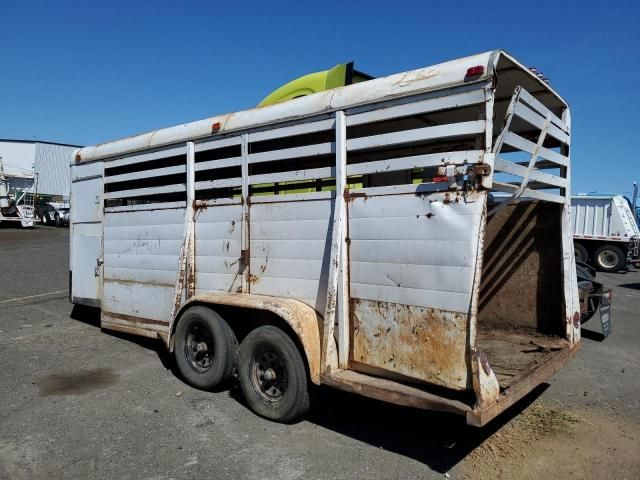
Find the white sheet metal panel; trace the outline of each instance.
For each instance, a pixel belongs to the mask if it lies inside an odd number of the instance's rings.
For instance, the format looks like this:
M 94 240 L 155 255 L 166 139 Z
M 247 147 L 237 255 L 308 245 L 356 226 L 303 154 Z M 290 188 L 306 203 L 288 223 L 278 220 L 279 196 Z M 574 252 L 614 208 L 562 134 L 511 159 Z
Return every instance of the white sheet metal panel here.
M 73 182 L 91 177 L 103 176 L 103 162 L 99 161 L 101 162 L 84 163 L 71 166 L 71 181 Z
M 269 295 L 298 299 L 320 312 L 324 312 L 326 300 L 326 290 L 332 226 L 330 222 L 333 214 L 333 202 L 329 199 L 298 202 L 291 202 L 260 204 L 252 204 L 250 208 L 250 293 Z
M 74 183 L 73 191 L 71 193 L 70 202 L 72 206 L 70 213 L 71 217 L 71 222 L 75 223 L 80 222 L 96 222 L 101 220 L 102 214 L 103 178 L 99 177 L 80 181 Z
M 72 173 L 77 178 L 85 178 L 74 181 L 70 200 L 73 207 L 70 212 L 70 269 L 72 273 L 71 296 L 83 303 L 89 301 L 95 306 L 102 297 L 102 271 L 98 262 L 102 257 L 102 204 L 103 180 L 102 173 L 103 161 L 89 164 L 73 166 Z
M 469 317 L 481 222 L 486 200 L 486 193 L 471 193 L 465 197 L 460 193 L 445 192 L 421 195 L 409 194 L 353 198 L 349 204 L 349 249 L 352 345 L 350 368 L 367 372 L 376 369 L 394 373 L 461 391 L 470 387 L 470 372 L 467 366 Z
M 640 235 L 632 213 L 625 199 L 621 195 L 611 196 L 594 196 L 580 195 L 571 197 L 571 213 L 573 234 L 575 238 L 626 240 L 634 236 Z
M 242 206 L 238 203 L 233 205 L 210 206 L 197 211 L 195 226 L 195 257 L 196 265 L 195 284 L 196 294 L 205 293 L 209 291 L 228 291 L 235 292 L 241 287 L 242 273 L 242 266 L 240 261 L 241 253 L 242 218 Z
M 87 223 L 85 224 L 77 224 L 71 226 L 72 232 L 72 245 L 70 255 L 70 268 L 72 275 L 71 296 L 80 299 L 97 301 L 101 298 L 100 285 L 100 269 L 96 277 L 97 260 L 101 257 L 102 243 L 102 223 Z
M 104 219 L 104 288 L 102 305 L 103 311 L 168 322 L 171 309 L 174 286 L 178 268 L 178 258 L 183 239 L 183 230 L 185 209 L 168 209 L 147 211 L 106 213 Z
M 355 198 L 349 203 L 350 273 L 350 286 L 352 298 L 419 306 L 464 313 L 469 311 L 481 215 L 484 203 L 484 194 L 472 194 L 466 202 L 461 193 L 448 192 L 425 195 L 402 195 Z
M 168 323 L 174 287 L 173 286 L 157 285 L 148 283 L 104 281 L 102 308 L 104 314 L 112 313 L 145 319 L 156 320 Z

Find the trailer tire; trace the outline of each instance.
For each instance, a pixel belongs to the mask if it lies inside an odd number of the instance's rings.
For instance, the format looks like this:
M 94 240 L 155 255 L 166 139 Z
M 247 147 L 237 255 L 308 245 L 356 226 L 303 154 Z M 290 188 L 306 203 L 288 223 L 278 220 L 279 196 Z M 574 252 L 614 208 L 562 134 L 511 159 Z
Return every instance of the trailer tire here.
M 614 245 L 606 244 L 601 246 L 595 251 L 594 258 L 595 266 L 600 270 L 606 272 L 616 272 L 622 269 L 626 264 L 626 253 L 620 248 Z
M 238 364 L 238 374 L 241 388 L 248 405 L 256 414 L 271 420 L 287 423 L 297 420 L 307 412 L 310 407 L 310 389 L 308 372 L 299 349 L 289 335 L 276 326 L 266 325 L 255 329 L 248 334 L 240 345 Z
M 582 244 L 575 242 L 574 243 L 574 252 L 576 261 L 580 261 L 586 263 L 588 263 L 588 254 L 587 250 Z
M 180 315 L 175 334 L 174 347 L 175 363 L 181 375 L 187 383 L 197 388 L 208 390 L 213 389 L 229 378 L 236 368 L 237 361 L 238 343 L 234 333 L 222 317 L 209 308 L 201 306 L 192 306 Z

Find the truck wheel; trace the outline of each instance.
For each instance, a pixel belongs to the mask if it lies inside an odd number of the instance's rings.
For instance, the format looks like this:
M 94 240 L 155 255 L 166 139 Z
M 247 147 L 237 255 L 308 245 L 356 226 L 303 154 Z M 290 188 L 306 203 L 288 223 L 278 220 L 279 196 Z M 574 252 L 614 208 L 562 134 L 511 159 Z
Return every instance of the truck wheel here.
M 310 406 L 309 383 L 307 370 L 298 348 L 291 338 L 282 330 L 274 326 L 267 325 L 258 328 L 250 332 L 240 345 L 238 364 L 238 375 L 242 391 L 249 406 L 255 413 L 266 418 L 280 422 L 292 422 L 307 412 Z
M 191 385 L 197 388 L 210 390 L 214 388 L 227 379 L 235 370 L 237 359 L 237 339 L 228 324 L 215 312 L 208 308 L 200 306 L 195 306 L 187 309 L 180 317 L 175 335 L 174 355 L 178 369 L 183 378 Z
M 58 213 L 56 213 L 54 217 L 55 222 L 55 226 L 57 227 L 61 227 L 62 225 L 62 223 L 60 217 Z
M 41 220 L 42 225 L 48 225 L 50 222 L 49 214 L 46 212 L 42 215 Z
M 622 269 L 626 263 L 626 256 L 622 249 L 614 245 L 603 245 L 597 249 L 594 255 L 594 260 L 596 265 L 601 271 L 608 272 L 616 272 Z
M 586 263 L 588 263 L 588 253 L 586 249 L 582 244 L 575 242 L 574 243 L 574 249 L 575 257 L 576 261 L 580 261 Z

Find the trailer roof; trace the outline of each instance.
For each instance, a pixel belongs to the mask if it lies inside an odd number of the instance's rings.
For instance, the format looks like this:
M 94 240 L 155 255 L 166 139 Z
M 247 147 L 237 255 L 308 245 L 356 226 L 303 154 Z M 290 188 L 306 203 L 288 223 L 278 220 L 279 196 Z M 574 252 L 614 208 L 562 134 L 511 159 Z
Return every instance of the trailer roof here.
M 109 142 L 82 148 L 74 152 L 74 162 L 83 162 L 124 155 L 134 152 L 160 147 L 190 140 L 228 133 L 312 116 L 376 101 L 385 100 L 466 84 L 482 82 L 494 75 L 506 83 L 522 86 L 531 93 L 542 92 L 545 96 L 539 100 L 553 111 L 559 113 L 568 108 L 566 102 L 549 86 L 522 64 L 502 50 L 495 50 L 435 65 L 330 90 L 272 105 L 231 113 L 227 113 L 188 123 L 132 136 Z M 480 66 L 482 73 L 468 78 L 467 69 Z

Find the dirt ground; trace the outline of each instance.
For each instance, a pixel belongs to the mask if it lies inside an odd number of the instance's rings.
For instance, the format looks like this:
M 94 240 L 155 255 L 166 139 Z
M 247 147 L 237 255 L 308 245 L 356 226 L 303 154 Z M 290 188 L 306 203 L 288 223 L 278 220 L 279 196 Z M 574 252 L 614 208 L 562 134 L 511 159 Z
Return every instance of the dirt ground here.
M 639 469 L 637 455 L 640 450 L 640 429 L 638 423 L 625 423 L 604 414 L 582 409 L 574 410 L 540 401 L 525 410 L 511 422 L 505 425 L 469 454 L 463 465 L 464 478 L 481 480 L 518 478 L 523 480 L 549 478 L 602 479 L 606 478 L 629 479 L 638 478 Z
M 0 292 L 0 479 L 195 479 L 208 478 L 293 480 L 298 479 L 516 479 L 559 478 L 624 480 L 640 478 L 640 280 L 640 270 L 597 276 L 614 289 L 613 334 L 602 341 L 597 318 L 584 325 L 582 348 L 578 355 L 550 380 L 484 428 L 467 427 L 462 417 L 403 408 L 328 389 L 322 389 L 307 419 L 292 425 L 277 424 L 255 416 L 245 405 L 234 382 L 220 392 L 206 392 L 189 387 L 172 374 L 170 359 L 157 342 L 101 330 L 94 317 L 68 303 L 68 230 L 42 227 L 31 230 L 0 228 L 0 270 L 4 282 Z

